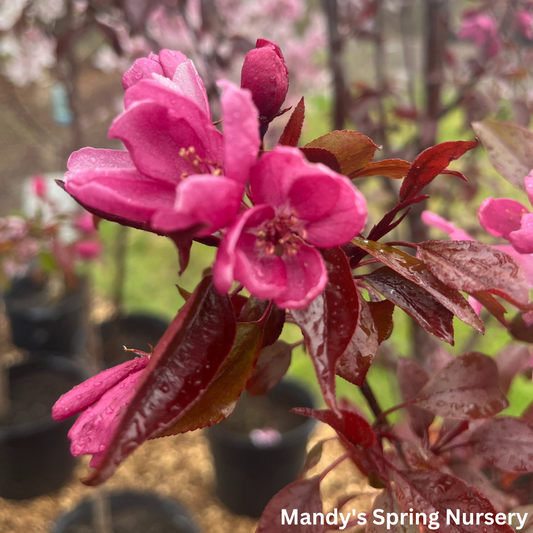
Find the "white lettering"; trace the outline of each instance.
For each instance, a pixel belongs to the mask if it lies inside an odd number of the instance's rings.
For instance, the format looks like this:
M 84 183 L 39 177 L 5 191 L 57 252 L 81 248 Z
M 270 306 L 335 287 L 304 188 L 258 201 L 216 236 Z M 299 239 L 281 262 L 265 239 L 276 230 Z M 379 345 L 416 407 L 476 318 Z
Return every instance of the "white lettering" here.
M 374 520 L 373 524 L 374 523 L 376 525 L 383 525 L 385 522 L 385 520 L 383 516 L 384 512 L 384 510 L 380 509 L 376 509 L 373 511 L 373 515 L 376 520 L 376 517 L 379 521 Z
M 282 509 L 281 512 L 281 525 L 292 525 L 293 523 L 298 526 L 298 513 L 297 509 L 293 509 L 291 516 L 289 517 L 288 513 L 286 509 Z
M 516 530 L 521 530 L 524 526 L 526 522 L 528 514 L 529 513 L 524 513 L 524 515 L 522 516 L 518 513 L 516 513 L 519 524 L 520 525 L 516 527 Z
M 457 509 L 456 514 L 454 517 L 453 511 L 447 508 L 446 524 L 449 525 L 451 524 L 451 519 L 457 525 L 461 524 L 460 523 L 460 511 L 458 510 Z

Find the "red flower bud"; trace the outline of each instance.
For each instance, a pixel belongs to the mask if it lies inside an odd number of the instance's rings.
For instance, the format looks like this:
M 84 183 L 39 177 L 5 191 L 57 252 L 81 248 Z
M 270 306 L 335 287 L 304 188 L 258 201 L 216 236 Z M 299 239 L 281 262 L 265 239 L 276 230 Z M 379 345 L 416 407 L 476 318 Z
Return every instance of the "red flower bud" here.
M 241 87 L 251 90 L 254 103 L 257 107 L 263 123 L 273 121 L 285 100 L 289 84 L 289 75 L 282 52 L 276 43 L 263 39 L 258 39 L 255 48 L 246 55 L 241 72 Z

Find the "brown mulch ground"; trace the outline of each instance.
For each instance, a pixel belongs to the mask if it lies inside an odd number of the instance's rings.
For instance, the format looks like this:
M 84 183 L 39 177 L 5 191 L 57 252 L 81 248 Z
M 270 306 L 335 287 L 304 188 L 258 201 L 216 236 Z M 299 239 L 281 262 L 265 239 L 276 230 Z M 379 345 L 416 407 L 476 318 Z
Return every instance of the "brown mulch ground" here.
M 191 515 L 203 532 L 236 533 L 254 533 L 257 522 L 253 519 L 232 514 L 219 502 L 214 494 L 214 474 L 207 441 L 202 432 L 197 432 L 147 442 L 128 460 L 106 484 L 108 491 L 117 491 L 125 489 L 147 491 L 180 500 L 190 511 Z M 17 502 L 0 499 L 0 532 L 5 533 L 48 533 L 57 517 L 73 508 L 83 499 L 91 495 L 95 489 L 84 486 L 78 479 L 87 475 L 87 460 L 80 463 L 72 481 L 62 489 L 52 494 L 31 500 Z M 326 510 L 333 507 L 339 495 L 361 492 L 361 497 L 352 504 L 358 511 L 369 510 L 374 491 L 366 487 L 354 467 L 345 462 L 326 477 L 322 487 Z M 319 464 L 311 473 L 319 472 L 343 452 L 336 440 L 325 444 L 325 452 Z M 332 436 L 332 430 L 320 424 L 311 439 L 310 446 L 319 439 Z

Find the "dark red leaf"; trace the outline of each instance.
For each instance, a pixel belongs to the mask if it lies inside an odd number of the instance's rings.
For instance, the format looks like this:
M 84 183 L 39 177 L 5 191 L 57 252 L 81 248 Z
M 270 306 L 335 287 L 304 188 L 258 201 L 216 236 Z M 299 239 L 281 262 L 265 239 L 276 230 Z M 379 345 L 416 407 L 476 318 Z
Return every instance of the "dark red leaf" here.
M 279 140 L 278 144 L 281 145 L 296 147 L 301 135 L 305 114 L 305 107 L 304 98 L 302 97 L 295 108 L 289 119 Z
M 403 471 L 394 475 L 395 483 L 394 488 L 399 505 L 403 512 L 409 512 L 412 508 L 415 513 L 424 513 L 429 517 L 430 513 L 438 512 L 439 531 L 445 533 L 509 533 L 514 533 L 508 524 L 502 525 L 481 523 L 476 525 L 476 512 L 485 514 L 492 513 L 493 518 L 497 511 L 489 500 L 479 491 L 453 475 L 434 471 L 428 470 L 426 471 Z M 460 517 L 457 525 L 452 517 L 448 520 L 448 510 L 455 518 Z M 464 522 L 470 522 L 470 513 L 473 513 L 473 526 Z M 463 513 L 466 513 L 466 520 L 463 519 Z
M 357 326 L 359 310 L 358 293 L 354 283 L 348 261 L 343 251 L 339 248 L 332 248 L 321 251 L 328 273 L 328 283 L 324 292 L 320 295 L 306 308 L 293 310 L 292 315 L 304 334 L 307 348 L 314 365 L 317 377 L 327 404 L 332 408 L 336 408 L 335 387 L 335 373 L 337 361 L 346 350 Z
M 489 357 L 477 352 L 468 352 L 455 358 L 445 367 L 431 378 L 417 396 L 416 404 L 434 413 L 444 417 L 467 420 L 472 419 L 489 418 L 500 412 L 508 406 L 508 402 L 499 388 L 499 379 L 496 363 Z
M 229 416 L 233 411 L 236 403 L 253 373 L 257 358 L 260 352 L 266 321 L 269 314 L 265 314 L 261 321 L 256 322 L 238 323 L 237 326 L 235 340 L 231 351 L 212 382 L 196 403 L 170 426 L 156 437 L 161 437 L 179 434 L 210 426 L 218 423 Z
M 299 521 L 299 519 L 303 513 L 309 513 L 311 523 L 312 521 L 313 513 L 322 513 L 323 509 L 320 491 L 320 479 L 318 475 L 309 479 L 300 479 L 285 487 L 272 498 L 263 512 L 255 533 L 323 533 L 323 527 L 319 521 L 314 525 L 308 525 Z M 297 518 L 290 525 L 287 520 L 291 519 L 293 512 Z M 282 519 L 286 520 L 282 526 Z
M 429 377 L 423 368 L 413 360 L 404 358 L 398 360 L 397 372 L 398 382 L 402 396 L 404 401 L 410 400 L 416 397 L 429 380 Z M 434 415 L 430 412 L 417 406 L 409 406 L 407 409 L 409 415 L 408 422 L 411 429 L 418 437 L 422 438 L 427 437 L 429 427 L 432 423 L 434 419 Z
M 322 457 L 324 444 L 327 440 L 321 440 L 315 444 L 307 454 L 306 460 L 304 466 L 301 471 L 299 477 L 302 478 L 307 472 L 313 468 L 318 464 Z
M 507 472 L 520 473 L 533 472 L 533 426 L 518 418 L 503 416 L 490 419 L 473 431 L 470 439 L 475 453 L 481 457 L 489 464 Z
M 528 423 L 533 425 L 533 402 L 531 402 L 521 415 L 521 418 L 527 422 Z
M 473 297 L 480 303 L 503 325 L 507 328 L 507 323 L 504 315 L 508 312 L 503 305 L 491 294 L 485 291 L 479 292 L 474 292 L 470 295 Z
M 432 470 L 442 472 L 450 473 L 449 469 L 441 458 L 435 455 L 429 450 L 410 441 L 406 440 L 402 444 L 402 449 L 405 460 L 410 467 L 415 470 Z
M 379 345 L 378 338 L 378 332 L 371 314 L 368 302 L 359 294 L 359 319 L 357 327 L 347 348 L 337 362 L 336 371 L 338 375 L 347 381 L 357 386 L 362 386 L 364 382 L 369 369 L 373 361 Z
M 380 345 L 383 341 L 388 339 L 392 333 L 393 327 L 393 322 L 394 304 L 386 299 L 379 302 L 367 302 L 378 333 L 378 342 Z
M 529 292 L 522 269 L 511 256 L 491 246 L 474 241 L 426 241 L 418 245 L 419 256 L 433 275 L 449 287 L 466 292 L 470 294 L 485 291 L 500 296 L 523 310 L 528 309 Z
M 440 339 L 453 345 L 453 314 L 418 285 L 406 279 L 398 273 L 387 267 L 383 267 L 366 276 L 364 280 L 373 287 L 395 305 L 402 309 L 430 333 Z
M 399 159 L 386 159 L 380 161 L 372 162 L 362 169 L 351 174 L 349 177 L 353 179 L 357 178 L 373 176 L 383 176 L 395 179 L 401 179 L 405 177 L 410 167 L 410 162 Z
M 475 140 L 473 141 L 455 141 L 445 142 L 429 148 L 420 153 L 413 161 L 400 189 L 399 198 L 400 202 L 415 197 L 424 188 L 449 165 L 451 161 L 455 160 L 462 156 L 465 152 L 476 147 L 479 141 Z
M 84 482 L 89 485 L 97 485 L 109 478 L 119 464 L 146 440 L 159 434 L 187 412 L 200 398 L 208 388 L 231 351 L 236 333 L 236 324 L 230 299 L 213 288 L 211 277 L 202 280 L 188 301 L 180 310 L 154 349 L 150 362 L 139 379 L 135 395 L 124 412 L 110 444 L 104 452 L 98 468 Z
M 292 347 L 285 342 L 277 340 L 274 344 L 261 349 L 254 371 L 246 386 L 247 391 L 252 395 L 264 395 L 281 380 L 286 373 L 290 365 L 292 352 Z
M 360 415 L 354 411 L 341 408 L 338 414 L 331 410 L 316 410 L 308 408 L 294 408 L 290 412 L 313 418 L 329 425 L 350 443 L 355 446 L 359 446 L 365 449 L 373 445 L 376 439 L 374 431 L 368 422 Z
M 511 383 L 517 374 L 530 367 L 531 357 L 531 350 L 525 346 L 517 344 L 510 344 L 500 351 L 495 358 L 498 369 L 500 387 L 504 394 L 508 393 Z
M 320 148 L 325 149 L 332 153 L 336 158 L 340 166 L 341 173 L 348 176 L 367 166 L 372 161 L 374 154 L 378 147 L 371 139 L 360 133 L 349 130 L 343 130 L 341 131 L 334 131 L 316 139 L 307 144 L 304 148 Z
M 484 333 L 484 325 L 470 305 L 458 291 L 445 285 L 431 273 L 422 261 L 402 251 L 387 245 L 357 238 L 353 242 L 410 281 L 418 285 L 426 291 L 445 307 L 461 320 L 481 333 Z
M 334 171 L 339 173 L 341 172 L 341 168 L 337 159 L 333 153 L 328 150 L 323 148 L 313 147 L 305 147 L 300 149 L 305 156 L 308 161 L 312 163 L 321 163 L 327 166 Z
M 286 315 L 285 310 L 280 308 L 273 303 L 265 328 L 262 346 L 264 348 L 273 344 L 277 341 L 284 327 Z

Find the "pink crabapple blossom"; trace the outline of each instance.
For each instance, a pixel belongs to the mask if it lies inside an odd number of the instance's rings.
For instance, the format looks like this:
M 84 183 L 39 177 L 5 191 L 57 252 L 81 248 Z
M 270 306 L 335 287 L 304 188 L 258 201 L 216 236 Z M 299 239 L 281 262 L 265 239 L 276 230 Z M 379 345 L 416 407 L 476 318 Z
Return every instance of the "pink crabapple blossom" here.
M 71 428 L 68 435 L 71 441 L 71 453 L 75 456 L 86 454 L 93 454 L 90 467 L 97 467 L 101 458 L 111 439 L 125 409 L 131 400 L 135 392 L 137 382 L 150 360 L 148 354 L 144 355 L 103 371 L 75 387 L 60 397 L 52 408 L 52 415 L 55 420 L 62 420 L 82 412 Z
M 476 10 L 471 10 L 466 12 L 462 21 L 460 29 L 457 33 L 457 37 L 461 40 L 467 40 L 473 42 L 474 45 L 482 51 L 486 58 L 491 58 L 498 54 L 501 47 L 501 42 L 498 33 L 498 27 L 496 21 L 490 16 Z
M 125 110 L 113 123 L 109 132 L 109 137 L 121 139 L 128 151 L 85 148 L 70 155 L 66 177 L 66 190 L 85 207 L 102 217 L 146 224 L 152 229 L 166 233 L 193 229 L 196 235 L 208 235 L 232 222 L 239 210 L 248 169 L 257 156 L 259 140 L 257 113 L 249 92 L 227 82 L 219 82 L 223 89 L 221 100 L 224 136 L 212 125 L 204 86 L 191 62 L 178 52 L 163 50 L 159 55 L 143 60 L 138 60 L 126 76 Z M 171 79 L 167 77 L 174 67 L 176 71 Z
M 220 292 L 228 292 L 234 280 L 243 284 L 253 295 L 263 299 L 273 299 L 278 306 L 284 308 L 304 308 L 323 291 L 327 282 L 327 274 L 324 262 L 317 248 L 335 247 L 346 243 L 364 228 L 367 216 L 367 209 L 365 199 L 349 180 L 323 165 L 308 163 L 297 148 L 277 147 L 260 158 L 250 171 L 250 192 L 254 207 L 243 212 L 227 231 L 219 248 L 214 268 L 214 284 Z

